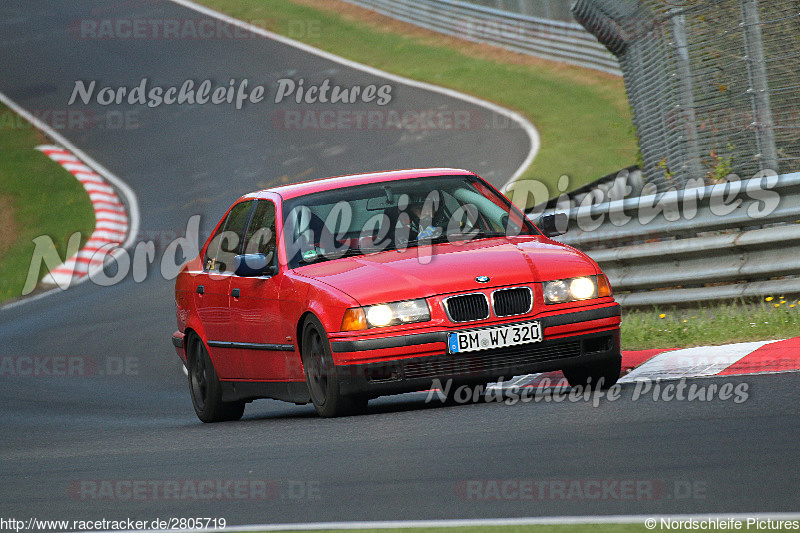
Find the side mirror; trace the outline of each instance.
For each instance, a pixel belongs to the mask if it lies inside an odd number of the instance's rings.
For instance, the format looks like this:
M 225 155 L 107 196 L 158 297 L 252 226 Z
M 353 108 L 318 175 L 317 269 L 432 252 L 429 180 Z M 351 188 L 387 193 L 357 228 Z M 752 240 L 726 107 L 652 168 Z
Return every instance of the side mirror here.
M 567 215 L 564 213 L 553 213 L 551 214 L 543 215 L 536 221 L 536 225 L 543 233 L 546 237 L 552 237 L 565 234 L 567 232 L 569 220 Z
M 244 277 L 254 277 L 266 275 L 273 275 L 277 273 L 274 265 L 269 264 L 266 254 L 260 253 L 254 254 L 248 254 L 238 255 L 234 257 L 234 275 Z

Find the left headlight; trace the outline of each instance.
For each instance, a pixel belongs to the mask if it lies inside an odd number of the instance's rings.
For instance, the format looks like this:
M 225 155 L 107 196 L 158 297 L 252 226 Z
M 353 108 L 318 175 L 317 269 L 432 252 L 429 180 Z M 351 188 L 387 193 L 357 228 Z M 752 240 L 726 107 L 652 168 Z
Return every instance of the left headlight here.
M 382 304 L 348 309 L 345 313 L 342 323 L 341 331 L 350 331 L 426 321 L 430 321 L 430 311 L 426 301 L 421 299 Z
M 598 289 L 597 276 L 586 276 L 573 278 L 549 281 L 543 283 L 544 299 L 547 304 L 551 304 L 598 298 Z

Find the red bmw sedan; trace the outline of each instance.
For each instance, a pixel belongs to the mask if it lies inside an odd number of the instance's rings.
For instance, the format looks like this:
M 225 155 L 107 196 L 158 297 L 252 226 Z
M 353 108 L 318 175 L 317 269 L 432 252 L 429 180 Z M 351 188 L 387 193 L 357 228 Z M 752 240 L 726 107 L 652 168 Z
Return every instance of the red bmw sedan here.
M 550 239 L 557 233 L 552 215 L 540 221 L 541 231 L 499 191 L 469 171 L 441 168 L 351 175 L 283 186 L 247 194 L 235 202 L 215 228 L 198 257 L 185 264 L 176 280 L 175 295 L 178 329 L 171 339 L 188 372 L 190 394 L 197 416 L 204 422 L 240 419 L 247 403 L 262 397 L 313 405 L 322 417 L 363 412 L 371 397 L 423 390 L 449 381 L 448 391 L 484 385 L 519 375 L 562 369 L 570 385 L 609 387 L 620 376 L 620 311 L 606 278 L 594 261 L 579 251 Z

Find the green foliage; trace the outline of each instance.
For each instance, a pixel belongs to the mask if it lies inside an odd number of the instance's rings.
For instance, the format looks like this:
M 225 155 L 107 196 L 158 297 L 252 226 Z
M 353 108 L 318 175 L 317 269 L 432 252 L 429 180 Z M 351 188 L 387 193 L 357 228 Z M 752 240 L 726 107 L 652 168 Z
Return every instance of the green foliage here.
M 800 328 L 800 302 L 797 298 L 769 297 L 758 303 L 739 302 L 724 304 L 713 304 L 703 307 L 685 309 L 671 308 L 624 311 L 622 322 L 622 346 L 624 350 L 633 350 L 655 348 L 680 348 L 705 345 L 716 345 L 737 342 L 778 339 L 796 337 Z
M 718 183 L 726 180 L 729 175 L 733 172 L 733 158 L 734 146 L 728 142 L 727 149 L 728 155 L 726 156 L 719 153 L 714 149 L 710 150 L 710 160 L 704 161 L 704 163 L 709 169 L 706 176 L 708 181 L 712 184 Z
M 13 225 L 10 247 L 0 258 L 0 302 L 20 296 L 27 274 L 34 247 L 32 240 L 39 235 L 49 235 L 53 240 L 57 250 L 62 258 L 70 235 L 76 231 L 82 232 L 81 246 L 86 242 L 94 229 L 95 221 L 93 208 L 88 196 L 80 183 L 65 169 L 34 148 L 47 140 L 20 117 L 4 106 L 0 105 L 0 115 L 11 118 L 2 122 L 0 138 L 0 196 L 12 215 Z

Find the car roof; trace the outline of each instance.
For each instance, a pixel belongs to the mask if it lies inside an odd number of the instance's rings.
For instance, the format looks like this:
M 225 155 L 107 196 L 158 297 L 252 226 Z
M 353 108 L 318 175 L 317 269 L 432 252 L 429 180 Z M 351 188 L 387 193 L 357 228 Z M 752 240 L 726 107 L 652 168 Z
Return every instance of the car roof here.
M 449 168 L 427 168 L 425 169 L 409 169 L 356 174 L 318 179 L 299 183 L 280 186 L 261 190 L 246 195 L 242 198 L 256 198 L 266 196 L 266 193 L 277 193 L 285 200 L 313 193 L 359 185 L 404 179 L 438 176 L 467 175 L 474 176 L 473 172 L 461 169 Z

